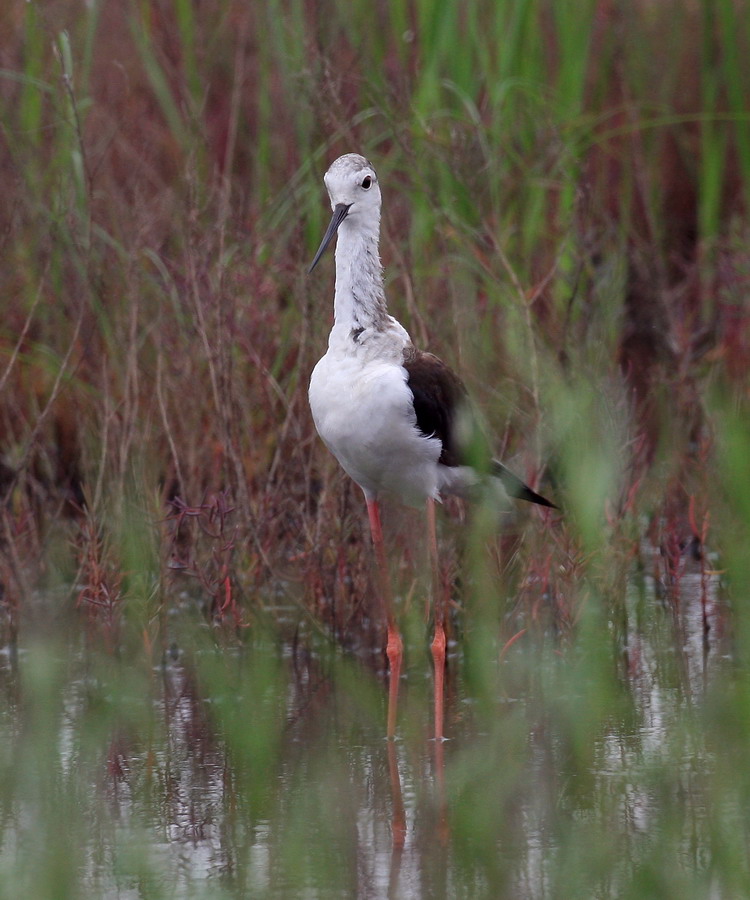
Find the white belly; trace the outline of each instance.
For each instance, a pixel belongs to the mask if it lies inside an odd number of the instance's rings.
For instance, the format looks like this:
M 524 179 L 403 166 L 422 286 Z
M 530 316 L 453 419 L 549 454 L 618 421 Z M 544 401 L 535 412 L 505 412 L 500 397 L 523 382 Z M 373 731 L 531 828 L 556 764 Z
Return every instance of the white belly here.
M 406 384 L 406 369 L 393 363 L 371 360 L 364 362 L 356 356 L 333 356 L 329 353 L 318 362 L 312 374 L 309 389 L 310 406 L 318 433 L 345 470 L 371 498 L 383 493 L 393 493 L 408 505 L 420 505 L 429 497 L 439 498 L 438 460 L 442 446 L 438 439 L 424 436 L 417 429 L 411 391 Z

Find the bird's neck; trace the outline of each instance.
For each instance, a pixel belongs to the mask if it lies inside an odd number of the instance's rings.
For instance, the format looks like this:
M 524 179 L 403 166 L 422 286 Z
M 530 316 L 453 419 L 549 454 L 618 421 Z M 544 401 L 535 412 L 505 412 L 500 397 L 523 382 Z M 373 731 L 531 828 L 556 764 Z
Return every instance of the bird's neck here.
M 354 330 L 373 328 L 384 330 L 389 320 L 383 284 L 383 273 L 379 255 L 379 226 L 368 231 L 344 220 L 339 230 L 335 254 L 336 268 L 336 283 L 334 303 L 335 325 Z

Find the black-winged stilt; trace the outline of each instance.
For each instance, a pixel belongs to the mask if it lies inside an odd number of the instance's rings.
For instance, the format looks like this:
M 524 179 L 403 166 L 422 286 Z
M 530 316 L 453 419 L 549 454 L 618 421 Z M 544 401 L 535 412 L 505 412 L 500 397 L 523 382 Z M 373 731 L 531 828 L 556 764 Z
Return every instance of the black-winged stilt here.
M 402 650 L 402 641 L 395 620 L 380 519 L 379 498 L 385 494 L 395 495 L 408 505 L 426 504 L 431 560 L 437 573 L 438 561 L 434 503 L 444 494 L 468 495 L 484 482 L 501 488 L 505 494 L 545 506 L 555 507 L 499 463 L 488 458 L 484 475 L 468 464 L 466 448 L 461 439 L 468 410 L 465 387 L 452 370 L 435 355 L 416 349 L 402 325 L 388 314 L 379 251 L 381 193 L 375 169 L 363 156 L 348 153 L 333 161 L 324 178 L 334 213 L 310 268 L 311 273 L 336 233 L 334 319 L 327 351 L 313 370 L 308 396 L 317 431 L 328 448 L 364 492 L 377 564 L 379 593 L 387 628 L 387 654 L 390 666 L 389 702 L 387 735 L 394 736 Z M 431 647 L 435 674 L 435 737 L 443 738 L 443 683 L 445 664 L 445 615 L 439 590 L 435 591 L 435 631 Z

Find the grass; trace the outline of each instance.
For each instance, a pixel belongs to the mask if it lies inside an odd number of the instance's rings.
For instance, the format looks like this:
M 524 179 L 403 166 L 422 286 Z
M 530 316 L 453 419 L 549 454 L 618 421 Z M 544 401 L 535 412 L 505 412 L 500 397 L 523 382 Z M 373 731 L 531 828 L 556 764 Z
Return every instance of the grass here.
M 394 893 L 456 896 L 739 897 L 749 893 L 746 850 L 748 590 L 748 225 L 750 134 L 745 6 L 728 0 L 620 4 L 509 0 L 469 4 L 241 3 L 11 3 L 0 12 L 0 238 L 4 313 L 0 327 L 0 593 L 3 647 L 0 896 L 218 896 L 368 893 L 392 850 L 389 823 L 398 806 L 383 731 L 383 687 L 366 673 L 383 669 L 361 499 L 314 434 L 305 396 L 309 373 L 324 347 L 330 319 L 331 263 L 304 274 L 328 219 L 321 175 L 336 154 L 358 149 L 374 161 L 385 188 L 383 251 L 391 308 L 415 338 L 461 370 L 503 458 L 528 479 L 540 479 L 565 512 L 551 519 L 522 513 L 496 536 L 491 514 L 448 506 L 440 527 L 454 604 L 456 647 L 444 771 L 424 738 L 429 708 L 421 552 L 410 515 L 387 511 L 408 654 L 407 690 L 395 765 L 403 781 L 408 827 L 406 849 L 389 857 Z M 432 839 L 449 832 L 446 853 Z

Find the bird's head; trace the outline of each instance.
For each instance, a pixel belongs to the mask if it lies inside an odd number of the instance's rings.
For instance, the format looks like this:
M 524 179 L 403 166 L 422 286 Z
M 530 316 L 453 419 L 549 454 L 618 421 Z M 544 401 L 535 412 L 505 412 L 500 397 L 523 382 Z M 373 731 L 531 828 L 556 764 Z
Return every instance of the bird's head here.
M 333 216 L 319 248 L 310 267 L 310 273 L 315 267 L 342 223 L 347 220 L 348 226 L 377 233 L 380 221 L 381 195 L 377 176 L 371 164 L 359 154 L 346 154 L 336 159 L 325 174 L 324 179 L 333 211 Z

